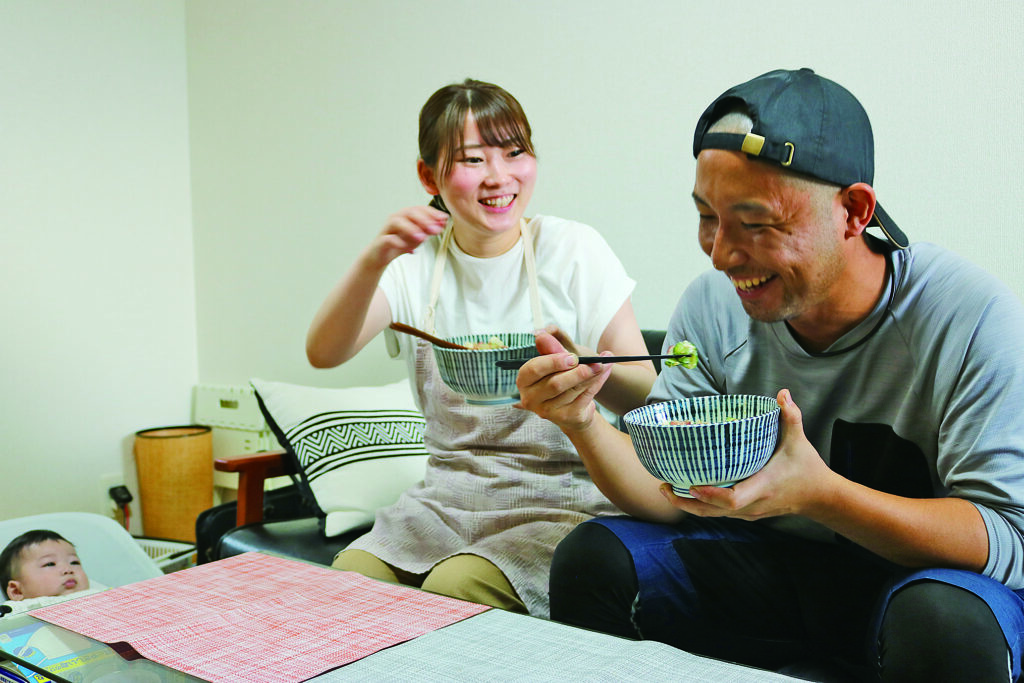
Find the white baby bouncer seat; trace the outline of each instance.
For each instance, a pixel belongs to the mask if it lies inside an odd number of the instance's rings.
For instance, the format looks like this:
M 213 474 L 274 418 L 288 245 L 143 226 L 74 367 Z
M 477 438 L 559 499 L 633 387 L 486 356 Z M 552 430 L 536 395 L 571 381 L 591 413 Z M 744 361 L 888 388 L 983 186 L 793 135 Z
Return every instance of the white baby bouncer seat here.
M 75 546 L 84 569 L 91 582 L 97 582 L 108 587 L 116 587 L 163 575 L 157 564 L 130 534 L 127 530 L 112 519 L 98 514 L 81 512 L 46 513 L 0 521 L 0 550 L 12 540 L 26 531 L 37 529 L 47 529 L 57 532 Z

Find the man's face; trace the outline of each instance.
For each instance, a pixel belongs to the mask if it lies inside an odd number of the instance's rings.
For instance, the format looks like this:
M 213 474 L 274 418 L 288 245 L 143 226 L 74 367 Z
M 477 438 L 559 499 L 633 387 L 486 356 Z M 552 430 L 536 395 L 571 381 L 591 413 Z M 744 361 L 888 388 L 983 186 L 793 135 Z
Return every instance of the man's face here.
M 10 600 L 18 600 L 46 596 L 56 596 L 83 590 L 89 588 L 89 581 L 83 569 L 74 547 L 65 541 L 49 540 L 26 547 L 20 554 L 17 575 L 18 579 L 12 579 L 5 588 Z
M 744 153 L 721 150 L 703 150 L 698 157 L 693 195 L 699 214 L 699 240 L 702 248 L 711 258 L 715 268 L 724 272 L 731 280 L 746 312 L 754 319 L 766 322 L 788 321 L 796 330 L 830 318 L 844 296 L 836 285 L 846 261 L 843 250 L 844 210 L 836 191 L 789 176 L 764 162 L 751 161 Z

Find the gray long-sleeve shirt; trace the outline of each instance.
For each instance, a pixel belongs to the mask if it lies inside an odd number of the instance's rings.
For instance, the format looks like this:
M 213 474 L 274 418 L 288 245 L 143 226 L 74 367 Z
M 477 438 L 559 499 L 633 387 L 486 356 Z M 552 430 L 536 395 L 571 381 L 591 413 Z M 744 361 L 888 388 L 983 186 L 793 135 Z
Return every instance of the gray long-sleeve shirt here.
M 667 369 L 661 373 L 648 402 L 694 395 L 725 393 L 774 394 L 788 387 L 802 412 L 806 436 L 832 468 L 873 488 L 916 497 L 956 496 L 972 502 L 983 516 L 989 539 L 989 557 L 983 573 L 1015 589 L 1024 588 L 1024 357 L 1019 350 L 1024 336 L 1024 303 L 993 276 L 958 256 L 932 244 L 920 243 L 892 254 L 893 277 L 871 315 L 831 347 L 844 350 L 870 334 L 866 343 L 834 356 L 809 355 L 796 342 L 785 323 L 758 323 L 746 315 L 728 279 L 721 272 L 705 272 L 685 291 L 668 326 L 666 345 L 686 339 L 695 343 L 702 358 L 698 370 Z M 820 538 L 826 530 L 803 518 L 781 518 L 771 522 L 794 533 Z M 885 316 L 883 324 L 872 334 L 878 319 Z

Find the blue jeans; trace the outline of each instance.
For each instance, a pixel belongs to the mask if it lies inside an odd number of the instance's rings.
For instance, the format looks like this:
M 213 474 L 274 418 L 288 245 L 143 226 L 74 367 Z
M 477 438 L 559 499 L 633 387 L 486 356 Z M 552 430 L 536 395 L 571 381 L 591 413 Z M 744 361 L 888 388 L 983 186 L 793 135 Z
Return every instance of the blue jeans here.
M 1008 649 L 1015 681 L 1019 677 L 1024 623 L 1024 599 L 998 582 L 971 572 L 939 569 L 911 571 L 886 561 L 851 543 L 816 543 L 774 530 L 762 524 L 725 519 L 689 518 L 679 525 L 651 524 L 627 517 L 598 518 L 578 527 L 557 549 L 551 577 L 552 618 L 625 636 L 656 639 L 693 652 L 772 669 L 811 657 L 843 662 L 874 676 L 883 658 L 898 661 L 897 652 L 909 639 L 888 636 L 885 619 L 895 594 L 916 583 L 946 584 L 968 592 L 961 603 L 977 615 L 979 626 L 967 635 L 976 651 L 986 652 L 1005 680 Z M 934 632 L 915 625 L 913 637 L 935 643 L 941 654 L 956 657 Z M 964 641 L 963 626 L 958 617 L 956 633 L 948 636 L 957 643 Z M 602 534 L 595 533 L 594 524 L 615 535 Z

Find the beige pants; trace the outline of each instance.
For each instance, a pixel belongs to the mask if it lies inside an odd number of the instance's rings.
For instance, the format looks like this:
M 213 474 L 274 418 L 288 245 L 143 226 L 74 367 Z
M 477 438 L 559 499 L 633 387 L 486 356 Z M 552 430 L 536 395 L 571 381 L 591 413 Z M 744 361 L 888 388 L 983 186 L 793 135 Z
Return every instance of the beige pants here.
M 335 557 L 331 567 L 342 570 L 354 571 L 370 578 L 417 587 L 430 592 L 449 596 L 510 611 L 526 613 L 527 609 L 501 570 L 491 562 L 479 556 L 468 554 L 456 555 L 441 561 L 425 574 L 413 574 L 389 565 L 370 553 L 361 550 L 353 549 L 340 551 Z

